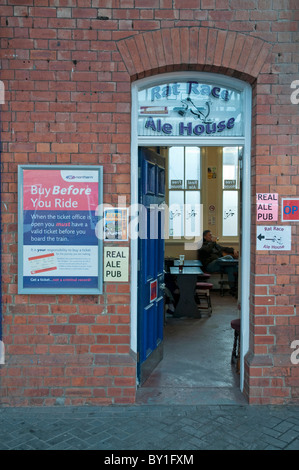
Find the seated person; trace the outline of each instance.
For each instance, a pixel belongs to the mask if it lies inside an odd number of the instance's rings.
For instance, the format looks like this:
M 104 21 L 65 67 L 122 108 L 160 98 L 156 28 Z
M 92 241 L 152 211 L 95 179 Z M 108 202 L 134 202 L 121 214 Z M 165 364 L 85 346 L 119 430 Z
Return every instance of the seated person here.
M 222 272 L 228 274 L 228 281 L 230 286 L 231 292 L 233 295 L 236 293 L 235 282 L 235 275 L 238 271 L 238 265 L 234 265 L 222 266 L 218 261 L 223 260 L 238 259 L 238 252 L 234 248 L 228 247 L 224 247 L 218 244 L 216 237 L 213 236 L 210 230 L 205 230 L 203 233 L 203 242 L 202 247 L 198 251 L 198 259 L 203 263 L 203 269 L 210 273 L 217 272 Z

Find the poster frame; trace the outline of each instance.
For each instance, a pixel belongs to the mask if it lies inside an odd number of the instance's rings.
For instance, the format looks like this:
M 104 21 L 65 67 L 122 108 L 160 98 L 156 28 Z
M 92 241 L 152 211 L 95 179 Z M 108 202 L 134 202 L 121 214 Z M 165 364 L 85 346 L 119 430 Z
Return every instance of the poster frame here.
M 97 259 L 97 287 L 48 287 L 44 285 L 40 287 L 24 287 L 23 276 L 24 230 L 24 183 L 23 178 L 24 170 L 41 171 L 54 170 L 85 171 L 97 171 L 98 175 L 98 207 L 103 207 L 103 167 L 96 165 L 18 165 L 18 294 L 53 294 L 98 295 L 103 293 L 103 242 L 102 237 L 98 237 L 97 252 L 98 252 Z M 102 214 L 95 213 L 100 219 Z

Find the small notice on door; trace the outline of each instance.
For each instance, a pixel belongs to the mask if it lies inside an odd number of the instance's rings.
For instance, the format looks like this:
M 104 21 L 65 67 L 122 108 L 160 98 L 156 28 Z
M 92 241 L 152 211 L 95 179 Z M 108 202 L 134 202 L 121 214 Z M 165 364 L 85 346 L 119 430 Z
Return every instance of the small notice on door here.
M 116 248 L 112 247 L 104 247 L 104 281 L 109 282 L 128 282 L 129 262 L 129 247 L 120 247 Z
M 155 280 L 150 283 L 150 302 L 152 302 L 157 299 L 157 280 Z

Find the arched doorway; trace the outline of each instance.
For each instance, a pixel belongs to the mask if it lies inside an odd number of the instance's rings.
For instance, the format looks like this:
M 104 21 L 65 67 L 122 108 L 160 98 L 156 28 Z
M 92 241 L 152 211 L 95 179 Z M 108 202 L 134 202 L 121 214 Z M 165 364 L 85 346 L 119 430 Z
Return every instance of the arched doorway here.
M 138 148 L 145 147 L 197 146 L 201 148 L 214 146 L 223 147 L 237 146 L 243 149 L 242 156 L 241 223 L 240 242 L 242 249 L 240 300 L 242 329 L 241 334 L 241 364 L 240 387 L 243 391 L 244 375 L 244 357 L 248 349 L 249 339 L 249 286 L 250 264 L 250 195 L 251 111 L 251 87 L 245 82 L 222 75 L 197 72 L 178 72 L 180 73 L 164 74 L 134 82 L 132 89 L 132 123 L 131 170 L 132 205 L 139 203 L 138 193 L 140 185 L 138 178 Z M 132 295 L 131 338 L 131 347 L 137 354 L 137 358 L 140 359 L 139 317 L 138 294 L 138 274 L 143 267 L 138 252 L 138 241 L 134 237 L 131 241 L 131 291 Z M 209 111 L 214 104 L 214 114 Z M 171 115 L 175 114 L 175 119 L 171 121 Z M 204 98 L 205 106 L 200 106 Z

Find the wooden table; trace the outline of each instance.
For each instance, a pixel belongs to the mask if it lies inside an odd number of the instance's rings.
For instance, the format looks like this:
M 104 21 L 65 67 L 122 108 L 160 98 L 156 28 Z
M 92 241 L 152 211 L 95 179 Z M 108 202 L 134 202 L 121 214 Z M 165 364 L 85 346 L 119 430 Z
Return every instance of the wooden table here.
M 188 317 L 195 317 L 200 318 L 201 316 L 196 303 L 195 298 L 195 290 L 197 278 L 198 275 L 203 274 L 203 272 L 200 267 L 193 266 L 184 266 L 181 274 L 178 267 L 170 267 L 170 274 L 177 276 L 177 283 L 180 290 L 180 298 L 175 310 L 174 316 L 177 317 L 187 316 Z
M 239 260 L 237 259 L 219 259 L 218 261 L 222 264 L 220 265 L 227 266 L 231 265 L 235 266 L 239 264 Z

